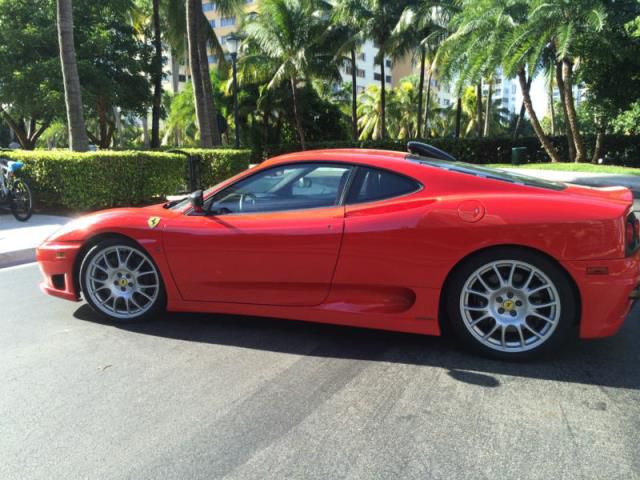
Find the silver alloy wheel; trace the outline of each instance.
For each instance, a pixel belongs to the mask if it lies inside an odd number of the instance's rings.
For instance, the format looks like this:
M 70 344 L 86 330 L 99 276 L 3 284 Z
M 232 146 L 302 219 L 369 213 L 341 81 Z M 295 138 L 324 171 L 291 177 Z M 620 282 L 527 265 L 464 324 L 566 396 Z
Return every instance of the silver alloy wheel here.
M 485 346 L 500 352 L 525 352 L 538 347 L 551 337 L 559 322 L 561 310 L 560 297 L 555 286 L 549 277 L 537 267 L 522 261 L 512 260 L 502 260 L 488 263 L 471 274 L 465 282 L 461 293 L 459 306 L 464 324 L 475 339 Z
M 139 250 L 129 246 L 123 245 L 109 247 L 97 253 L 91 260 L 85 273 L 85 283 L 88 291 L 84 293 L 89 295 L 97 308 L 107 315 L 119 319 L 131 319 L 140 316 L 152 308 L 158 297 L 160 290 L 160 285 L 158 272 L 148 256 Z

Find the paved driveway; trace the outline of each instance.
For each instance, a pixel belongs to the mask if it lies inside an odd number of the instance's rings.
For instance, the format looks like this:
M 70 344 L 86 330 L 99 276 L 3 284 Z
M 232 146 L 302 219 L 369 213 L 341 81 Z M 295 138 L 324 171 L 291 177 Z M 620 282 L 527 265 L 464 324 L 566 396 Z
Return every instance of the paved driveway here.
M 618 337 L 573 345 L 549 360 L 523 365 L 489 361 L 462 353 L 450 340 L 255 318 L 195 315 L 167 315 L 155 322 L 120 328 L 103 323 L 85 306 L 45 297 L 36 290 L 39 274 L 34 265 L 0 271 L 0 479 L 64 478 L 137 479 L 343 479 L 628 479 L 640 478 L 640 313 L 636 309 Z

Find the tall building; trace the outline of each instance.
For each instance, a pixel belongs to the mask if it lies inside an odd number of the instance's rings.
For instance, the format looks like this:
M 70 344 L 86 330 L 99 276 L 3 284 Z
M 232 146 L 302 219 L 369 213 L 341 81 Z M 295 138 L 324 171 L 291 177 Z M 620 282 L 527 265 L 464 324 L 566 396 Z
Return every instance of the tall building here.
M 500 107 L 506 110 L 511 114 L 515 114 L 516 110 L 520 108 L 519 103 L 515 102 L 519 87 L 514 79 L 507 78 L 503 73 L 501 69 L 498 69 L 493 77 L 492 96 L 492 102 L 499 102 L 499 107 Z M 483 82 L 483 101 L 486 101 L 487 95 L 488 95 L 489 85 Z
M 240 23 L 240 19 L 236 14 L 228 15 L 223 15 L 218 11 L 216 3 L 210 0 L 203 0 L 203 11 L 209 23 L 215 32 L 224 50 L 226 41 L 230 34 L 238 31 Z M 178 90 L 182 90 L 185 84 L 190 78 L 190 74 L 186 63 L 183 59 L 179 64 L 176 77 Z M 166 70 L 165 83 L 165 88 L 173 90 L 173 74 L 171 66 L 171 52 L 165 52 L 165 55 L 168 59 Z M 244 13 L 250 13 L 256 11 L 257 7 L 257 0 L 244 0 Z M 218 59 L 214 52 L 208 51 L 208 57 L 210 68 L 214 68 L 218 64 Z M 188 56 L 185 53 L 184 57 Z
M 217 9 L 216 3 L 210 0 L 205 0 L 203 3 L 203 11 L 220 42 L 221 46 L 225 49 L 226 40 L 227 36 L 238 31 L 240 22 L 240 18 L 236 14 L 226 15 L 222 15 Z M 256 0 L 244 0 L 244 12 L 247 13 L 255 12 L 257 8 L 257 4 Z M 214 53 L 209 51 L 209 63 L 212 67 L 217 64 L 218 59 Z
M 376 60 L 379 51 L 373 41 L 367 40 L 358 51 L 356 57 L 356 84 L 358 93 L 362 92 L 368 85 L 373 84 L 380 85 L 381 74 L 380 71 L 380 65 Z M 391 87 L 393 83 L 392 71 L 394 66 L 390 58 L 385 57 L 385 84 L 387 88 Z M 352 64 L 350 60 L 346 60 L 340 69 L 341 77 L 345 83 L 352 81 Z

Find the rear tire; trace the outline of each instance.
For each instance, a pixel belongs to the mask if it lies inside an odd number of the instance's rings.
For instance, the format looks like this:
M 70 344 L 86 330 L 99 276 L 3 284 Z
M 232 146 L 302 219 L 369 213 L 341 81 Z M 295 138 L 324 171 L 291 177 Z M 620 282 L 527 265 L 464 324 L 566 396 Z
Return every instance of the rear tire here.
M 506 247 L 480 253 L 470 258 L 457 268 L 450 279 L 446 293 L 446 309 L 452 329 L 463 343 L 475 351 L 489 357 L 504 360 L 528 360 L 556 349 L 567 341 L 577 322 L 578 300 L 567 274 L 551 260 L 535 252 L 513 247 Z
M 146 252 L 134 242 L 124 239 L 108 239 L 100 242 L 91 248 L 83 259 L 79 274 L 81 287 L 85 301 L 98 313 L 116 323 L 124 323 L 149 320 L 165 309 L 166 295 L 163 282 L 157 266 Z

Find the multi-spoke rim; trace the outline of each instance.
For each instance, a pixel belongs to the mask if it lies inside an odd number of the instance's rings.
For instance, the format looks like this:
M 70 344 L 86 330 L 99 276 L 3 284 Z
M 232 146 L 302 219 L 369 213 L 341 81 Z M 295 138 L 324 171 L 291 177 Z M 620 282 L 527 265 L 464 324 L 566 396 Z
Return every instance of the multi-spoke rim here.
M 121 319 L 129 319 L 137 317 L 148 311 L 154 304 L 159 294 L 160 288 L 159 276 L 155 267 L 147 255 L 135 248 L 127 246 L 112 246 L 104 249 L 94 256 L 91 260 L 85 274 L 85 282 L 89 295 L 96 307 L 109 316 Z
M 494 350 L 505 352 L 524 352 L 538 347 L 550 338 L 558 324 L 561 311 L 560 297 L 555 286 L 549 277 L 537 267 L 522 261 L 512 260 L 502 260 L 489 263 L 479 268 L 469 276 L 463 287 L 460 299 L 460 311 L 466 328 L 480 343 Z

